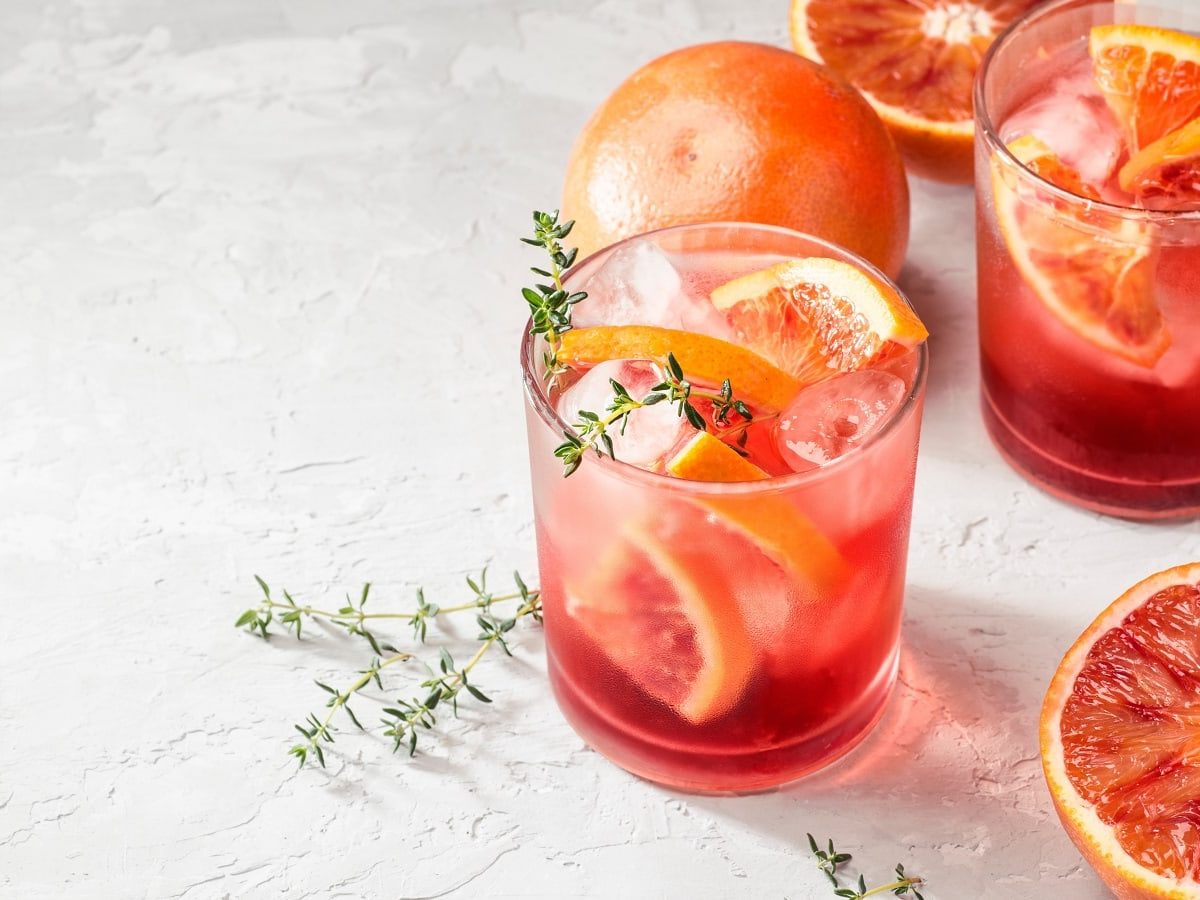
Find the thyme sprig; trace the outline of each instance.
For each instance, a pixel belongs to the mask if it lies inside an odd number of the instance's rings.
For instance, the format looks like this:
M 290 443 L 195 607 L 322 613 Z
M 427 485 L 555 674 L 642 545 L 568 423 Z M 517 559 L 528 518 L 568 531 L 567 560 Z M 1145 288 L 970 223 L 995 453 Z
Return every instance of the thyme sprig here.
M 669 353 L 665 363 L 659 366 L 661 380 L 640 400 L 632 397 L 626 387 L 614 379 L 608 379 L 614 395 L 603 414 L 581 409 L 571 428 L 563 431 L 564 441 L 553 452 L 564 463 L 564 478 L 576 472 L 589 450 L 616 460 L 613 433 L 624 434 L 630 417 L 637 410 L 664 402 L 673 404 L 681 417 L 697 430 L 706 432 L 710 425 L 691 399 L 702 398 L 712 401 L 713 425 L 728 425 L 732 415 L 738 416 L 743 421 L 719 432 L 720 438 L 734 437 L 739 447 L 744 446 L 747 436 L 746 427 L 756 420 L 745 402 L 735 397 L 730 381 L 725 379 L 719 392 L 697 388 L 686 377 L 681 365 L 673 353 Z
M 822 849 L 810 832 L 807 836 L 811 851 L 816 860 L 819 870 L 824 873 L 834 888 L 833 895 L 846 900 L 863 900 L 868 897 L 880 895 L 889 892 L 897 896 L 911 895 L 916 900 L 925 900 L 918 887 L 926 882 L 921 877 L 906 874 L 903 864 L 897 864 L 895 868 L 895 881 L 868 889 L 865 877 L 861 873 L 853 886 L 842 886 L 839 877 L 839 868 L 852 860 L 852 855 L 837 850 L 832 839 L 828 840 L 827 849 Z
M 483 703 L 493 702 L 470 678 L 470 673 L 497 644 L 509 656 L 513 655 L 507 639 L 518 621 L 527 617 L 541 623 L 542 609 L 539 589 L 528 587 L 518 572 L 513 573 L 516 590 L 498 594 L 487 589 L 487 570 L 465 580 L 474 597 L 472 601 L 443 607 L 427 601 L 423 589 L 418 589 L 416 610 L 405 612 L 366 612 L 364 608 L 370 595 L 370 584 L 365 584 L 357 603 L 347 598 L 347 605 L 336 611 L 301 605 L 285 590 L 277 601 L 264 580 L 255 575 L 264 600 L 244 612 L 235 623 L 266 640 L 273 633 L 269 627 L 277 621 L 300 638 L 304 619 L 326 620 L 367 641 L 374 652 L 369 664 L 349 686 L 340 690 L 318 680 L 315 685 L 328 695 L 323 716 L 310 713 L 293 728 L 305 738 L 287 751 L 303 765 L 313 756 L 322 767 L 326 765 L 324 745 L 335 743 L 334 720 L 340 709 L 359 730 L 365 730 L 349 701 L 372 683 L 382 692 L 386 690 L 380 672 L 396 664 L 420 660 L 414 653 L 402 651 L 367 628 L 366 621 L 392 619 L 410 622 L 415 640 L 425 643 L 429 621 L 449 613 L 474 610 L 480 645 L 467 663 L 458 668 L 446 647 L 439 648 L 438 670 L 422 662 L 429 676 L 420 682 L 422 696 L 392 701 L 393 705 L 384 709 L 384 735 L 393 738 L 393 751 L 405 746 L 411 756 L 416 752 L 419 732 L 432 730 L 436 724 L 435 709 L 448 702 L 457 717 L 459 696 L 463 691 Z M 497 605 L 514 600 L 521 600 L 510 616 L 497 613 Z
M 530 267 L 533 273 L 551 281 L 522 289 L 522 294 L 528 305 L 531 317 L 530 334 L 544 336 L 549 348 L 544 355 L 545 377 L 549 378 L 564 371 L 557 357 L 562 334 L 571 329 L 571 313 L 574 306 L 588 296 L 585 292 L 570 292 L 563 285 L 563 275 L 576 261 L 578 248 L 566 248 L 562 242 L 570 234 L 575 221 L 559 222 L 559 210 L 552 213 L 533 211 L 534 233 L 533 238 L 520 238 L 523 243 L 544 248 L 550 258 L 549 269 Z

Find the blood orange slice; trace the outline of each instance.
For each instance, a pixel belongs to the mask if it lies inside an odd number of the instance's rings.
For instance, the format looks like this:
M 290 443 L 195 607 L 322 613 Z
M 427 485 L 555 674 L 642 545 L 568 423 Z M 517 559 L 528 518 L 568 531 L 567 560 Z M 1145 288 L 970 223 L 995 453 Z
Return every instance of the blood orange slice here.
M 1140 203 L 1148 208 L 1179 211 L 1200 209 L 1200 117 L 1144 148 L 1127 162 L 1119 173 L 1121 188 L 1134 194 Z
M 787 261 L 718 286 L 711 294 L 712 304 L 728 316 L 738 340 L 806 385 L 871 364 L 896 348 L 912 348 L 928 338 L 928 331 L 901 297 L 891 288 L 853 266 L 835 259 L 814 257 Z
M 1150 26 L 1126 24 L 1094 27 L 1090 33 L 1089 48 L 1096 80 L 1105 99 L 1125 129 L 1130 152 L 1134 153 L 1181 127 L 1200 113 L 1200 38 L 1180 32 Z
M 971 181 L 973 165 L 973 79 L 984 54 L 1001 29 L 1039 0 L 797 0 L 791 0 L 791 34 L 793 46 L 802 55 L 830 66 L 851 81 L 868 99 L 889 128 L 913 175 L 963 184 Z
M 1042 762 L 1052 798 L 1068 834 L 1111 889 L 1121 898 L 1194 898 L 1200 896 L 1200 562 L 1164 571 L 1137 584 L 1106 609 L 1076 641 L 1057 669 L 1045 699 L 1040 724 Z
M 757 663 L 751 639 L 734 598 L 734 588 L 723 567 L 714 562 L 711 548 L 682 536 L 670 540 L 645 524 L 635 523 L 628 527 L 625 535 L 591 571 L 583 584 L 565 585 L 567 611 L 591 635 L 616 666 L 648 694 L 694 724 L 706 722 L 728 711 L 741 695 Z
M 1104 222 L 1050 196 L 1027 194 L 998 159 L 993 161 L 993 180 L 998 225 L 1016 267 L 1046 307 L 1077 336 L 1101 349 L 1141 367 L 1152 368 L 1170 346 L 1170 335 L 1154 298 L 1153 284 L 1157 253 L 1145 228 L 1134 221 Z M 1097 193 L 1035 136 L 1025 136 L 1012 143 L 1008 149 L 1024 166 L 1061 188 L 1094 200 Z

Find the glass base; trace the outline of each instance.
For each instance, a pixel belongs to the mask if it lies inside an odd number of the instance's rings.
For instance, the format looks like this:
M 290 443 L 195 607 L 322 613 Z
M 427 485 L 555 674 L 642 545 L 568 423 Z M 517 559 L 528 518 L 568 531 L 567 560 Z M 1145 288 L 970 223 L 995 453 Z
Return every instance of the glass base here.
M 750 749 L 740 753 L 721 748 L 708 752 L 701 746 L 684 747 L 655 741 L 652 735 L 632 733 L 596 707 L 586 691 L 579 690 L 559 669 L 552 657 L 548 661 L 550 680 L 558 705 L 571 727 L 591 748 L 630 773 L 659 785 L 691 793 L 717 795 L 759 793 L 777 789 L 826 767 L 850 752 L 862 742 L 881 718 L 898 676 L 899 644 L 857 705 L 819 732 L 784 745 Z
M 1200 481 L 1181 483 L 1150 482 L 1115 478 L 1066 464 L 1045 453 L 1026 439 L 1007 422 L 990 397 L 985 384 L 981 396 L 982 415 L 990 439 L 1008 464 L 1033 485 L 1059 499 L 1094 512 L 1139 521 L 1187 518 L 1200 516 Z

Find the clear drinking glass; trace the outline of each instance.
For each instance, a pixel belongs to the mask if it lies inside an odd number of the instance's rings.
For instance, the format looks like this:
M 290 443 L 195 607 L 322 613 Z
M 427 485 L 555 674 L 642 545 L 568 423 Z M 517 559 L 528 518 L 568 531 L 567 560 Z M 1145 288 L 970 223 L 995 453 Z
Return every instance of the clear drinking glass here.
M 554 452 L 569 425 L 559 415 L 543 374 L 541 339 L 525 338 L 521 352 L 549 675 L 557 701 L 570 724 L 593 748 L 629 771 L 657 782 L 693 791 L 746 791 L 774 787 L 828 764 L 860 742 L 880 716 L 896 676 L 914 476 L 927 364 L 924 344 L 894 363 L 906 386 L 897 412 L 859 447 L 827 465 L 758 482 L 718 483 L 686 481 L 592 455 L 567 479 Z M 635 240 L 650 240 L 698 278 L 718 282 L 729 272 L 742 274 L 790 257 L 825 256 L 849 262 L 889 286 L 887 278 L 864 261 L 825 241 L 782 229 L 746 223 L 672 227 Z M 568 286 L 579 289 L 621 244 L 586 259 L 569 273 Z
M 975 84 L 978 300 L 983 419 L 998 450 L 1020 474 L 1052 494 L 1093 510 L 1142 520 L 1200 513 L 1200 212 L 1150 211 L 1114 199 L 1119 156 L 1110 160 L 1120 127 L 1094 89 L 1087 44 L 1091 27 L 1116 23 L 1137 23 L 1200 32 L 1200 3 L 1064 0 L 1039 7 L 1012 25 L 992 46 Z M 1016 140 L 1029 132 L 1068 150 L 1098 197 L 1088 198 L 1055 186 L 1019 162 Z

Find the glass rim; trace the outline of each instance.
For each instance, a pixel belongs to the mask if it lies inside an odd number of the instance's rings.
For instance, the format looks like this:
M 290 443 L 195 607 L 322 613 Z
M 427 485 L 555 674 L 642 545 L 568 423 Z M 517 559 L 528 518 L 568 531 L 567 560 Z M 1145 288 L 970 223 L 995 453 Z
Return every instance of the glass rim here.
M 1200 210 L 1181 211 L 1153 210 L 1085 198 L 1059 187 L 1031 170 L 1015 157 L 1001 139 L 987 104 L 985 87 L 993 65 L 1018 33 L 1036 25 L 1041 20 L 1067 8 L 1101 4 L 1120 5 L 1118 0 L 1053 0 L 1028 10 L 1003 29 L 988 49 L 980 65 L 973 89 L 974 115 L 977 126 L 989 146 L 1006 167 L 1058 200 L 1088 210 L 1096 210 L 1117 218 L 1143 223 L 1152 222 L 1163 226 L 1200 222 Z
M 585 464 L 602 464 L 618 477 L 662 489 L 691 494 L 716 495 L 751 495 L 775 492 L 821 481 L 845 470 L 849 464 L 863 459 L 873 448 L 910 418 L 925 392 L 928 368 L 928 340 L 913 350 L 917 355 L 917 365 L 912 384 L 894 416 L 863 443 L 829 463 L 801 472 L 793 472 L 748 482 L 707 482 L 684 479 L 644 469 L 632 464 L 589 453 Z M 846 258 L 892 289 L 912 311 L 914 307 L 906 294 L 881 270 L 855 253 L 831 241 L 789 228 L 750 222 L 714 221 L 669 226 L 634 235 L 596 251 L 581 261 L 581 265 L 602 254 L 610 253 L 635 241 L 662 234 L 725 228 L 741 231 L 755 231 L 802 239 Z M 525 400 L 536 412 L 540 420 L 558 435 L 572 426 L 559 416 L 543 389 L 544 383 L 535 370 L 534 348 L 539 337 L 528 333 L 532 321 L 527 319 L 522 333 L 520 358 Z M 581 269 L 568 272 L 564 283 L 569 282 Z

